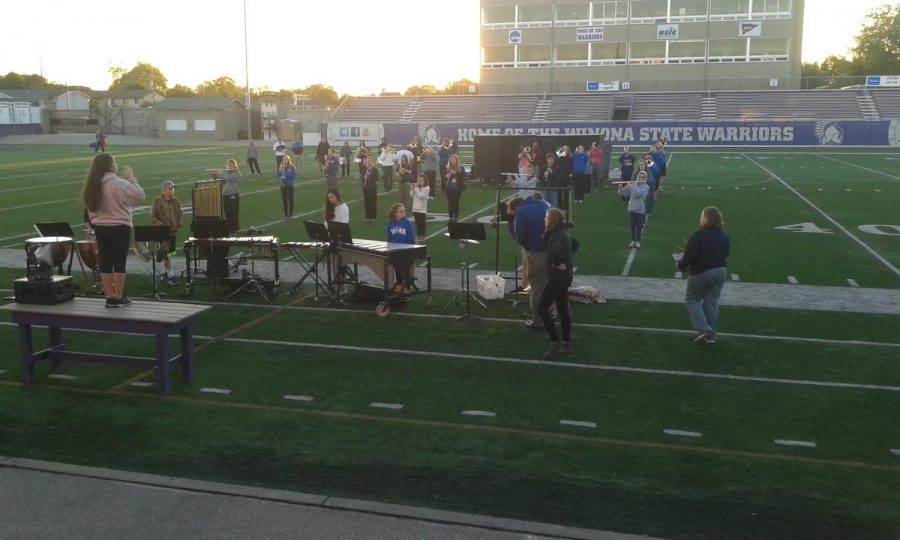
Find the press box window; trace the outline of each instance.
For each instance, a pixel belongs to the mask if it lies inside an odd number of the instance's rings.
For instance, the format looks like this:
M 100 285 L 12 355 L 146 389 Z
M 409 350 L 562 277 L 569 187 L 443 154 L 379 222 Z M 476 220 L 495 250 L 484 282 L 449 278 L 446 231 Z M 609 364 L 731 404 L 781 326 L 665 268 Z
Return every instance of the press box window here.
M 546 4 L 542 5 L 527 5 L 519 6 L 518 18 L 519 22 L 526 23 L 535 23 L 540 22 L 550 24 L 552 21 L 552 10 L 550 4 Z
M 631 19 L 635 22 L 656 22 L 657 19 L 663 19 L 667 17 L 667 0 L 634 0 L 631 4 Z
M 482 25 L 507 24 L 515 24 L 515 6 L 496 6 L 494 7 L 486 7 L 482 9 Z
M 596 63 L 605 64 L 624 64 L 627 58 L 626 53 L 627 48 L 625 43 L 605 42 L 595 42 L 591 44 L 591 61 Z
M 750 4 L 750 0 L 710 0 L 710 16 L 717 16 L 721 19 L 734 18 L 746 18 L 749 16 Z
M 513 63 L 515 60 L 515 46 L 498 46 L 494 47 L 483 47 L 483 63 L 487 64 L 498 63 Z
M 551 59 L 551 45 L 520 45 L 518 48 L 518 64 L 541 63 L 549 63 Z
M 752 12 L 755 14 L 773 14 L 777 13 L 790 15 L 792 7 L 792 0 L 754 0 L 752 8 Z
M 709 39 L 709 51 L 708 55 L 711 60 L 722 61 L 745 61 L 747 54 L 747 38 L 739 39 Z
M 561 44 L 556 46 L 556 61 L 565 62 L 571 62 L 580 61 L 587 62 L 589 59 L 589 45 L 585 43 L 583 44 Z
M 571 4 L 556 4 L 556 20 L 562 22 L 589 21 L 590 17 L 589 13 L 590 5 L 589 3 L 573 3 Z
M 704 60 L 706 56 L 706 41 L 673 41 L 669 43 L 668 59 L 673 60 L 689 60 L 693 61 Z
M 769 38 L 764 38 L 750 38 L 750 57 L 757 57 L 770 56 L 775 57 L 786 57 L 788 53 L 788 38 L 775 37 Z
M 685 17 L 702 17 L 707 15 L 708 0 L 671 0 L 671 9 L 670 16 L 674 18 Z
M 592 21 L 596 23 L 627 23 L 628 17 L 628 1 L 607 1 L 605 2 L 592 2 Z
M 651 42 L 631 42 L 630 46 L 631 50 L 630 58 L 632 64 L 645 64 L 664 63 L 666 56 L 666 41 L 653 41 Z

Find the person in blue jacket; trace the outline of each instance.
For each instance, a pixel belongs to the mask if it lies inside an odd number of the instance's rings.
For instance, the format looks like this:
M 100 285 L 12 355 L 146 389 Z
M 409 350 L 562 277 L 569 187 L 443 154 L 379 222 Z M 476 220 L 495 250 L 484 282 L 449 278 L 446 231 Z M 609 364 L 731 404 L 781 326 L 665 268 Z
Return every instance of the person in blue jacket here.
M 415 244 L 415 232 L 412 224 L 406 216 L 406 211 L 405 206 L 401 203 L 396 203 L 391 206 L 386 227 L 386 241 L 390 243 Z M 412 263 L 394 264 L 395 279 L 395 283 L 393 287 L 394 292 L 408 295 L 413 284 Z
M 647 184 L 649 191 L 646 200 L 646 211 L 648 216 L 652 214 L 655 207 L 656 197 L 656 191 L 658 183 L 659 169 L 659 165 L 653 157 L 653 152 L 643 155 L 643 158 L 646 163 L 646 172 L 648 173 Z
M 529 318 L 526 322 L 526 328 L 542 329 L 544 325 L 539 316 L 538 303 L 546 286 L 548 277 L 547 271 L 547 246 L 543 241 L 543 237 L 546 213 L 550 206 L 543 198 L 540 192 L 536 192 L 530 197 L 526 198 L 516 212 L 514 223 L 517 242 L 525 249 L 525 254 L 527 278 L 530 285 L 529 296 Z
M 657 186 L 657 191 L 661 193 L 665 177 L 667 174 L 667 165 L 668 159 L 666 147 L 667 143 L 665 140 L 661 139 L 656 143 L 657 152 L 659 155 L 659 172 Z
M 286 220 L 292 217 L 294 209 L 294 189 L 297 172 L 296 168 L 293 164 L 290 156 L 283 156 L 277 172 L 277 178 L 280 182 L 280 188 L 283 206 L 284 218 Z
M 584 150 L 583 145 L 577 145 L 575 152 L 571 155 L 572 171 L 574 178 L 574 198 L 576 203 L 582 203 L 585 195 L 589 188 L 591 175 L 590 156 Z

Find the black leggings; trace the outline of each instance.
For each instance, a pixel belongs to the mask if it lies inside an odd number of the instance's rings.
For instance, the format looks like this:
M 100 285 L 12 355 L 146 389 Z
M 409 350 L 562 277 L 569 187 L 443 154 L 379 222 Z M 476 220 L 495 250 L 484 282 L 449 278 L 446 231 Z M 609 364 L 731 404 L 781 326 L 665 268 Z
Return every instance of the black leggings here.
M 294 209 L 294 186 L 281 186 L 281 193 L 283 205 L 284 215 L 286 217 L 291 217 L 293 213 Z
M 422 212 L 414 212 L 413 214 L 415 222 L 415 227 L 416 235 L 419 236 L 424 237 L 426 233 L 426 214 Z
M 350 175 L 350 168 L 351 158 L 347 157 L 341 165 L 341 177 L 345 177 Z
M 254 158 L 248 158 L 247 161 L 251 174 L 253 174 L 255 168 L 256 173 L 261 174 L 261 172 L 259 166 L 258 159 Z
M 115 273 L 125 273 L 127 255 L 131 240 L 131 227 L 126 225 L 106 226 L 96 225 L 94 227 L 99 255 L 99 271 L 104 274 Z
M 448 211 L 450 219 L 459 219 L 459 206 L 461 195 L 461 191 L 458 189 L 450 189 L 448 188 L 444 191 L 448 201 Z
M 558 342 L 559 338 L 554 322 L 550 314 L 550 306 L 555 303 L 561 324 L 562 336 L 562 341 L 570 341 L 571 335 L 571 318 L 568 299 L 568 289 L 571 281 L 548 281 L 541 295 L 538 306 L 538 313 L 550 337 L 551 341 Z

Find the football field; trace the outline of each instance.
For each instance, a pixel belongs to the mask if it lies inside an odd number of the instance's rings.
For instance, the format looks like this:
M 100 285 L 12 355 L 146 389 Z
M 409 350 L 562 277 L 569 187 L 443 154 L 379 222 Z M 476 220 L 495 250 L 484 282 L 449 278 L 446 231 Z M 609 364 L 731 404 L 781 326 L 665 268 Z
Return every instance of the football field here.
M 66 462 L 674 538 L 889 538 L 900 528 L 900 314 L 725 306 L 721 312 L 721 341 L 712 347 L 694 345 L 683 304 L 619 301 L 573 307 L 573 354 L 558 361 L 540 361 L 548 337 L 522 327 L 523 306 L 494 299 L 480 322 L 458 322 L 459 308 L 442 309 L 453 291 L 437 291 L 432 307 L 416 298 L 384 319 L 373 316 L 370 306 L 320 307 L 299 296 L 281 294 L 268 303 L 251 294 L 214 302 L 210 291 L 198 287 L 190 300 L 214 305 L 197 327 L 195 384 L 175 384 L 171 397 L 159 398 L 147 384 L 153 375 L 122 367 L 68 364 L 58 373 L 41 364 L 35 384 L 21 384 L 15 328 L 3 317 L 0 332 L 0 455 Z M 602 187 L 574 210 L 578 274 L 675 279 L 671 256 L 696 228 L 701 208 L 712 205 L 722 209 L 732 244 L 728 280 L 789 287 L 793 284 L 878 290 L 893 296 L 900 285 L 900 153 L 880 150 L 672 150 L 668 177 L 639 250 L 628 250 L 628 216 L 612 188 Z M 86 148 L 0 145 L 0 247 L 19 249 L 37 221 L 81 222 L 78 194 L 92 154 Z M 295 220 L 283 221 L 273 159 L 263 159 L 264 176 L 243 177 L 241 226 L 261 228 L 285 241 L 305 241 L 301 219 L 321 220 L 324 182 L 306 156 L 298 183 Z M 130 165 L 151 198 L 165 179 L 174 179 L 184 207 L 190 209 L 190 186 L 232 156 L 243 163 L 243 149 L 215 148 L 113 147 L 120 165 Z M 503 226 L 468 254 L 480 269 L 513 270 L 519 253 Z M 459 247 L 443 236 L 446 201 L 439 195 L 430 207 L 428 252 L 437 268 L 457 268 Z M 69 333 L 69 349 L 146 355 L 151 340 L 83 333 Z M 357 180 L 340 179 L 355 237 L 383 239 L 385 224 L 365 225 Z M 461 214 L 468 220 L 492 217 L 497 187 L 473 182 L 463 196 Z M 129 295 L 136 298 L 150 289 L 148 280 L 129 275 Z M 379 196 L 379 216 L 384 216 L 396 193 Z M 7 284 L 25 271 L 7 267 L 0 274 Z M 135 223 L 148 223 L 146 207 L 136 210 Z

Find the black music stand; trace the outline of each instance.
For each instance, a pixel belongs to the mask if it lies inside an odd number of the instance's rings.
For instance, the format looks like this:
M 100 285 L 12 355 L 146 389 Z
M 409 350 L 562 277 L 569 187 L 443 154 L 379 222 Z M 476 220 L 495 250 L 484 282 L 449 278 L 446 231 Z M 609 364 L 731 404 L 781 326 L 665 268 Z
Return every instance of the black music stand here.
M 444 309 L 445 313 L 453 302 L 459 303 L 462 296 L 466 296 L 466 313 L 455 320 L 480 320 L 481 318 L 471 314 L 471 300 L 473 296 L 470 290 L 469 267 L 467 256 L 467 244 L 477 244 L 486 239 L 485 224 L 479 223 L 449 222 L 447 235 L 450 239 L 458 240 L 463 258 L 460 266 L 461 278 L 461 286 L 447 304 Z M 487 311 L 487 306 L 475 296 L 475 301 Z
M 314 262 L 307 261 L 297 249 L 296 256 L 300 257 L 300 264 L 306 266 L 306 270 L 295 285 L 288 292 L 289 295 L 294 293 L 305 281 L 312 274 L 315 284 L 314 301 L 318 303 L 321 282 L 318 271 L 318 267 L 327 254 L 327 250 L 320 255 L 318 250 L 322 245 L 331 241 L 327 228 L 324 224 L 308 220 L 304 220 L 304 225 L 309 239 L 316 242 L 316 256 Z
M 228 250 L 227 246 L 216 245 L 215 239 L 229 236 L 228 229 L 228 224 L 225 219 L 215 218 L 205 218 L 192 220 L 191 226 L 192 232 L 194 237 L 199 240 L 209 240 L 206 274 L 208 278 L 218 278 L 220 279 L 228 277 L 228 264 L 227 260 Z
M 66 222 L 45 222 L 41 223 L 34 223 L 33 226 L 38 234 L 43 237 L 67 237 L 71 239 L 71 243 L 69 253 L 69 261 L 66 275 L 71 275 L 71 270 L 73 262 L 74 252 L 76 247 L 75 240 L 76 237 L 73 228 Z M 59 274 L 63 274 L 63 270 L 64 258 L 60 260 L 58 268 Z
M 150 250 L 151 260 L 151 277 L 153 284 L 153 293 L 142 295 L 146 298 L 154 298 L 158 300 L 168 294 L 158 292 L 158 284 L 156 268 L 157 256 L 162 242 L 168 242 L 172 235 L 168 225 L 151 225 L 147 226 L 134 226 L 134 236 L 135 242 L 144 242 L 148 244 L 153 243 L 154 248 Z
M 326 224 L 331 245 L 331 253 L 336 259 L 336 274 L 331 284 L 334 288 L 335 295 L 332 300 L 332 303 L 346 307 L 347 305 L 341 297 L 341 287 L 345 270 L 343 263 L 341 247 L 342 244 L 348 244 L 352 245 L 353 241 L 349 223 L 330 221 Z

